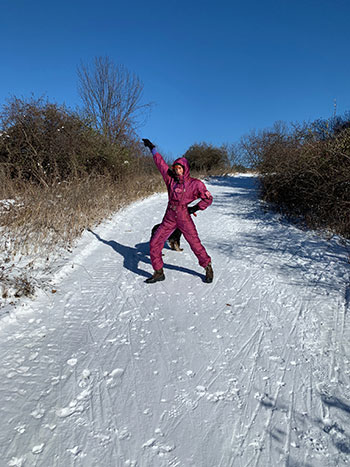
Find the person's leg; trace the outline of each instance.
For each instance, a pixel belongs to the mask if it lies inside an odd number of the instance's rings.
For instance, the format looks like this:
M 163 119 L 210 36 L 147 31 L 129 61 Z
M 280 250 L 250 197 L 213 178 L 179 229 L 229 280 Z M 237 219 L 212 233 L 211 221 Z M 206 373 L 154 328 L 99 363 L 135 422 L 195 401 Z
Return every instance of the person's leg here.
M 162 222 L 152 237 L 150 241 L 150 255 L 152 266 L 155 271 L 160 270 L 163 266 L 162 254 L 162 250 L 166 241 L 171 233 L 176 229 L 176 223 L 172 216 L 166 214 Z
M 187 216 L 179 222 L 178 225 L 179 228 L 183 234 L 186 240 L 189 244 L 193 252 L 196 256 L 199 262 L 200 266 L 206 268 L 211 261 L 211 259 L 201 242 L 198 235 L 194 222 L 191 218 Z

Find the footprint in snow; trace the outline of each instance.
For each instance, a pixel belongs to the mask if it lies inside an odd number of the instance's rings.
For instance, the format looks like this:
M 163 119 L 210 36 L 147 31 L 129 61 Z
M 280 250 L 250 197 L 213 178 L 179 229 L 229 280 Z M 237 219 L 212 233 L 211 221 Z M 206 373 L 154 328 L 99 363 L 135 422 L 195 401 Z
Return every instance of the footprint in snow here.
M 74 404 L 71 403 L 74 402 L 76 403 L 76 401 L 72 401 L 69 406 L 59 409 L 56 410 L 56 415 L 60 418 L 66 418 L 68 417 L 77 411 L 77 406 Z
M 160 444 L 160 445 L 155 444 L 156 442 L 156 438 L 151 438 L 142 445 L 143 448 L 151 448 L 157 451 L 157 453 L 161 456 L 165 455 L 165 454 L 170 452 L 174 450 L 175 448 L 175 446 L 169 445 Z
M 78 360 L 76 358 L 72 358 L 68 360 L 67 363 L 68 365 L 73 367 L 77 364 Z
M 36 419 L 40 419 L 44 417 L 45 412 L 44 408 L 40 405 L 39 404 L 35 410 L 31 412 L 32 417 Z
M 29 361 L 33 361 L 34 360 L 38 357 L 39 353 L 37 352 L 33 352 L 29 355 L 28 359 Z
M 18 433 L 23 434 L 26 430 L 26 426 L 24 423 L 23 425 L 19 425 L 15 427 L 15 429 Z
M 66 418 L 77 412 L 81 414 L 84 410 L 83 401 L 85 401 L 90 398 L 91 393 L 90 389 L 85 389 L 77 396 L 76 400 L 72 400 L 67 407 L 64 407 L 56 410 L 56 415 L 60 418 Z
M 76 456 L 81 452 L 81 448 L 80 450 L 79 446 L 76 446 L 72 448 L 69 448 L 66 450 L 75 456 Z
M 43 450 L 45 445 L 44 443 L 37 445 L 32 448 L 33 455 L 34 454 L 38 454 L 42 453 Z
M 109 373 L 107 372 L 106 371 L 104 375 L 107 379 L 106 380 L 106 384 L 110 386 L 111 385 L 114 383 L 114 385 L 115 385 L 124 373 L 124 369 L 120 368 L 116 368 Z
M 119 440 L 126 440 L 130 438 L 131 436 L 131 434 L 126 426 L 118 430 L 117 428 L 116 432 Z
M 78 386 L 83 388 L 89 385 L 91 373 L 89 369 L 84 369 L 81 375 L 80 379 L 78 383 Z
M 24 466 L 25 460 L 25 458 L 23 457 L 12 457 L 8 464 L 9 467 L 20 467 Z

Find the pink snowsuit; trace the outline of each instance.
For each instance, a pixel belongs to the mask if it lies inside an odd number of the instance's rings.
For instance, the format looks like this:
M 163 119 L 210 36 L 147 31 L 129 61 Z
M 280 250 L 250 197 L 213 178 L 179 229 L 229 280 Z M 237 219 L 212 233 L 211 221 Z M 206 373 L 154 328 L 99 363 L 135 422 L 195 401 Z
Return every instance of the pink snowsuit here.
M 152 154 L 156 165 L 162 175 L 167 187 L 169 199 L 167 209 L 161 224 L 152 238 L 150 242 L 150 256 L 152 265 L 154 270 L 158 270 L 163 267 L 162 252 L 165 242 L 173 231 L 177 228 L 181 231 L 198 259 L 200 265 L 205 268 L 211 261 L 205 249 L 201 243 L 194 223 L 188 211 L 187 205 L 200 197 L 201 201 L 198 204 L 199 209 L 203 210 L 210 206 L 213 200 L 212 196 L 202 181 L 198 179 L 190 177 L 189 165 L 187 159 L 183 157 L 176 160 L 172 165 L 179 164 L 184 168 L 184 176 L 177 177 L 170 171 L 168 166 L 161 155 L 153 147 Z

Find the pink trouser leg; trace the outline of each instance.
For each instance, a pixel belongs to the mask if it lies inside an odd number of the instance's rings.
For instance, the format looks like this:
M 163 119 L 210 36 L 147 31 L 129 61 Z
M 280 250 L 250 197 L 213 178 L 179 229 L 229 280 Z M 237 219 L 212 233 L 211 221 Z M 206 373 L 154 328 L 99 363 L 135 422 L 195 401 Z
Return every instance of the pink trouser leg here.
M 150 242 L 150 255 L 152 266 L 154 270 L 158 270 L 162 268 L 164 264 L 162 258 L 162 250 L 166 241 L 170 235 L 176 228 L 176 220 L 171 218 L 174 216 L 166 214 L 161 224 L 156 231 Z
M 168 209 L 161 224 L 152 238 L 150 242 L 150 256 L 152 265 L 154 270 L 158 270 L 162 268 L 164 264 L 162 258 L 162 250 L 166 241 L 170 235 L 176 228 L 180 229 L 198 260 L 200 265 L 205 268 L 212 260 L 201 243 L 194 223 L 188 212 L 186 207 L 175 212 Z
M 189 244 L 193 252 L 196 256 L 199 262 L 200 266 L 205 267 L 211 262 L 211 258 L 210 258 L 200 240 L 194 223 L 189 215 L 180 220 L 182 221 L 178 223 L 178 227 L 182 232 L 186 240 Z

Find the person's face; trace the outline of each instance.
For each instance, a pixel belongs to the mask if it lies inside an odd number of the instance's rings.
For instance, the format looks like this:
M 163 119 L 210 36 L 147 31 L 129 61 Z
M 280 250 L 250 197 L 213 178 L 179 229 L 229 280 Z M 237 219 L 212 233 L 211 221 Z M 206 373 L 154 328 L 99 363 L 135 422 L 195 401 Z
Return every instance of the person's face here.
M 178 176 L 184 175 L 183 174 L 184 171 L 182 166 L 181 165 L 177 165 L 177 163 L 174 167 L 175 174 Z

